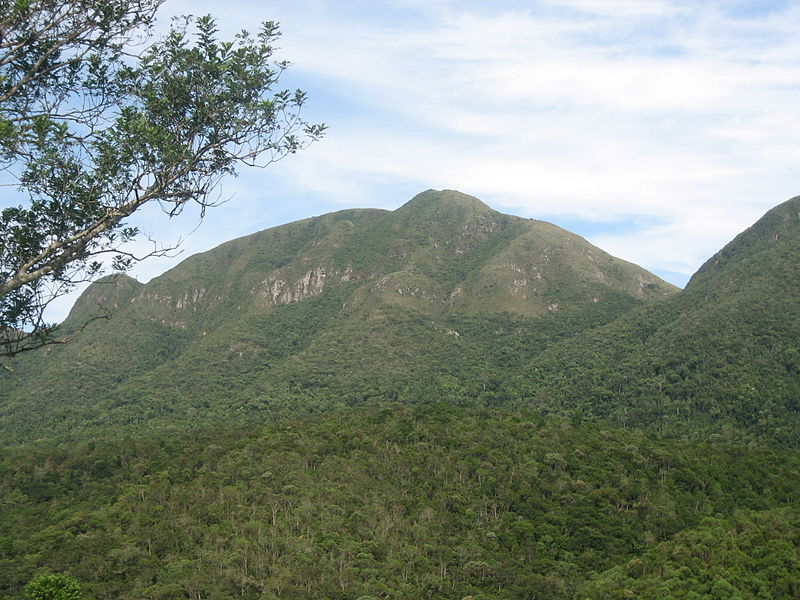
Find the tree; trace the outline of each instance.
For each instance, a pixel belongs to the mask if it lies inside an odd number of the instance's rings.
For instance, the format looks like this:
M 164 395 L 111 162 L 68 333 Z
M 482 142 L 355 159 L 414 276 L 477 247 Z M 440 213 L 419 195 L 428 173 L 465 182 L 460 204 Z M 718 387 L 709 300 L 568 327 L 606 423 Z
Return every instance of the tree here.
M 40 574 L 30 581 L 25 587 L 25 595 L 32 600 L 83 600 L 79 582 L 73 577 L 61 574 Z
M 169 217 L 177 216 L 190 201 L 204 209 L 215 204 L 209 196 L 222 177 L 235 175 L 241 166 L 266 166 L 320 138 L 326 126 L 306 123 L 299 115 L 307 96 L 301 91 L 274 91 L 288 63 L 273 61 L 273 45 L 280 32 L 276 23 L 266 22 L 255 37 L 243 31 L 231 41 L 220 41 L 212 17 L 176 19 L 165 37 L 155 40 L 152 28 L 156 11 L 164 0 L 2 0 L 0 16 L 0 173 L 5 173 L 4 188 L 15 188 L 21 200 L 0 212 L 0 356 L 9 356 L 59 340 L 44 319 L 46 305 L 78 284 L 98 277 L 105 262 L 122 272 L 144 258 L 167 251 L 155 242 L 148 256 L 134 256 L 125 246 L 141 234 L 125 220 L 146 204 L 158 203 Z

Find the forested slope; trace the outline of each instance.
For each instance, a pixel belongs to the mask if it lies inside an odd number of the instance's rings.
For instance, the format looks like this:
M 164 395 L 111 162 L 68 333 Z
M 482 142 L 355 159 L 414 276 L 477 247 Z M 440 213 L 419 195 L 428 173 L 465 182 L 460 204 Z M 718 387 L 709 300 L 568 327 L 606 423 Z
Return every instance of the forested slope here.
M 147 437 L 0 452 L 0 595 L 19 599 L 22 585 L 41 567 L 76 576 L 95 600 L 186 597 L 350 600 L 363 597 L 402 600 L 409 598 L 506 600 L 631 597 L 664 598 L 794 598 L 800 589 L 800 561 L 797 532 L 800 465 L 796 454 L 704 443 L 658 440 L 638 432 L 543 419 L 534 414 L 460 408 L 444 403 L 414 407 L 394 405 L 357 408 L 274 426 L 198 431 L 192 435 Z
M 398 211 L 345 211 L 258 233 L 193 258 L 147 285 L 115 276 L 89 289 L 63 327 L 78 327 L 101 306 L 115 306 L 114 318 L 93 323 L 73 344 L 23 356 L 0 378 L 0 595 L 21 600 L 25 583 L 46 570 L 75 576 L 94 600 L 199 598 L 328 600 L 427 598 L 431 600 L 786 599 L 800 597 L 800 458 L 798 454 L 800 198 L 776 208 L 707 262 L 679 295 L 653 277 L 552 226 L 496 213 L 473 198 L 446 191 L 420 195 Z
M 800 229 L 800 198 L 795 198 L 769 211 L 762 219 L 723 248 L 698 271 L 685 290 L 663 302 L 633 310 L 611 324 L 555 345 L 527 364 L 526 394 L 531 404 L 548 413 L 610 420 L 624 426 L 640 426 L 661 434 L 698 437 L 721 436 L 733 441 L 765 442 L 795 446 L 800 442 Z

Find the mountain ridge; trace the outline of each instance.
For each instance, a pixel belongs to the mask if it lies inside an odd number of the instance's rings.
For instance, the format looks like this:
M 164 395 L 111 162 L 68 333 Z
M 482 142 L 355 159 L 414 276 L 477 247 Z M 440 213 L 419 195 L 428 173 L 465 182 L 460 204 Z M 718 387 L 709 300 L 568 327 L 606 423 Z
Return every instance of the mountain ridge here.
M 552 224 L 498 213 L 474 198 L 457 192 L 428 190 L 396 210 L 344 210 L 257 232 L 192 257 L 144 286 L 121 277 L 115 318 L 92 325 L 72 344 L 19 360 L 13 380 L 6 373 L 0 391 L 0 423 L 16 440 L 40 430 L 68 434 L 88 426 L 101 431 L 117 427 L 172 427 L 200 421 L 260 420 L 363 403 L 447 401 L 490 406 L 518 406 L 579 420 L 606 420 L 617 426 L 636 426 L 662 435 L 723 436 L 726 441 L 798 445 L 797 399 L 800 395 L 800 305 L 794 300 L 800 284 L 800 197 L 777 206 L 705 263 L 683 292 L 644 270 L 614 257 Z M 89 289 L 76 306 L 77 313 L 109 296 L 107 281 Z
M 40 422 L 42 414 L 59 415 L 72 424 L 76 417 L 98 425 L 125 422 L 141 423 L 200 414 L 215 418 L 240 409 L 256 419 L 265 406 L 298 404 L 302 407 L 336 405 L 344 398 L 413 397 L 451 389 L 451 393 L 471 393 L 469 370 L 506 369 L 520 361 L 496 350 L 512 343 L 523 352 L 538 352 L 550 340 L 605 323 L 637 304 L 655 301 L 678 290 L 640 267 L 614 258 L 575 235 L 550 224 L 499 213 L 472 197 L 457 192 L 428 190 L 394 211 L 365 209 L 340 211 L 260 231 L 191 257 L 145 285 L 136 285 L 121 277 L 127 300 L 110 321 L 94 324 L 70 346 L 44 352 L 41 369 L 33 361 L 19 361 L 17 384 L 0 391 L 0 423 Z M 96 306 L 108 281 L 87 290 L 77 306 Z M 426 392 L 418 382 L 434 378 Z M 54 405 L 49 399 L 55 395 L 68 400 Z
M 543 410 L 558 414 L 578 413 L 584 418 L 602 418 L 621 425 L 633 423 L 663 433 L 690 430 L 696 435 L 722 435 L 731 440 L 772 440 L 780 445 L 800 445 L 800 414 L 797 399 L 800 395 L 800 355 L 796 341 L 800 338 L 800 305 L 797 301 L 800 280 L 800 196 L 775 207 L 708 260 L 692 278 L 684 291 L 657 305 L 644 306 L 620 317 L 617 321 L 549 348 L 527 366 L 535 375 L 526 383 L 529 393 Z

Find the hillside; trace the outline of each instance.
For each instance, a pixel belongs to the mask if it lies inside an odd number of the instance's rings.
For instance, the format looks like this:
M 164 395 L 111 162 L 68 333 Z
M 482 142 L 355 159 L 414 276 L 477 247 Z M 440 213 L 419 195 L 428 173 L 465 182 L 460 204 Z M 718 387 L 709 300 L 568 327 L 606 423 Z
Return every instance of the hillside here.
M 733 441 L 770 441 L 796 447 L 800 441 L 800 268 L 800 196 L 777 206 L 711 258 L 695 274 L 684 291 L 660 303 L 634 310 L 608 325 L 555 345 L 527 364 L 524 386 L 531 403 L 545 412 L 591 419 L 606 419 L 624 426 L 641 426 L 657 433 L 697 437 L 720 436 Z
M 578 421 L 604 420 L 622 427 L 640 427 L 661 435 L 796 447 L 800 442 L 800 305 L 797 301 L 800 287 L 800 198 L 776 207 L 707 261 L 681 293 L 644 270 L 609 256 L 580 238 L 549 224 L 497 213 L 473 197 L 450 191 L 420 193 L 397 211 L 349 210 L 300 221 L 241 238 L 189 259 L 145 286 L 119 275 L 90 286 L 63 327 L 75 327 L 108 305 L 115 317 L 93 323 L 73 344 L 22 357 L 0 375 L 0 425 L 4 444 L 50 436 L 151 428 L 180 429 L 210 423 L 248 422 L 262 423 L 361 403 L 446 401 L 463 405 L 523 407 Z
M 476 199 L 453 191 L 430 191 L 420 194 L 395 211 L 348 210 L 288 224 L 238 239 L 191 258 L 144 286 L 122 276 L 102 281 L 86 290 L 64 327 L 73 327 L 105 308 L 112 309 L 113 319 L 94 322 L 74 343 L 20 358 L 0 378 L 0 430 L 5 441 L 132 427 L 171 427 L 245 420 L 263 422 L 276 417 L 368 401 L 395 400 L 414 402 L 440 399 L 495 404 L 517 396 L 502 382 L 554 341 L 609 322 L 631 308 L 662 299 L 678 291 L 645 270 L 610 256 L 581 238 L 550 224 L 498 213 Z
M 467 409 L 442 403 L 414 407 L 394 405 L 360 407 L 267 427 L 232 427 L 177 436 L 153 434 L 110 441 L 86 441 L 60 446 L 0 450 L 0 597 L 22 600 L 21 588 L 38 569 L 66 572 L 81 580 L 89 597 L 99 600 L 199 598 L 261 600 L 431 599 L 531 600 L 738 598 L 788 600 L 800 593 L 800 510 L 800 463 L 794 454 L 705 443 L 655 439 L 636 431 L 542 419 L 533 413 Z
M 778 206 L 707 261 L 682 292 L 550 224 L 499 214 L 471 196 L 430 190 L 394 211 L 343 210 L 261 232 L 199 254 L 145 285 L 122 275 L 109 276 L 86 290 L 62 327 L 67 331 L 111 310 L 113 318 L 94 321 L 73 343 L 21 356 L 0 373 L 0 596 L 23 600 L 25 583 L 41 572 L 68 573 L 96 600 L 200 598 L 260 600 L 432 600 L 785 599 L 800 597 L 799 331 L 800 197 Z

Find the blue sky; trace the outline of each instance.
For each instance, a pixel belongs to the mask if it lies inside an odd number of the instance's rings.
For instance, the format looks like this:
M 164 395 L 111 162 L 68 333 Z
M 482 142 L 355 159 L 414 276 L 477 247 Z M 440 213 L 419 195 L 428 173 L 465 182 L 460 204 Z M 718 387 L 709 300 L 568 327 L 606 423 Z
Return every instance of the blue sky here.
M 396 208 L 422 190 L 450 188 L 477 196 L 496 210 L 553 222 L 581 235 L 612 254 L 641 265 L 681 286 L 701 263 L 771 207 L 800 193 L 800 5 L 793 1 L 586 0 L 478 1 L 456 0 L 336 1 L 302 0 L 262 2 L 170 0 L 161 14 L 214 14 L 226 36 L 268 19 L 282 22 L 281 57 L 294 63 L 282 83 L 309 91 L 306 118 L 330 125 L 325 140 L 264 170 L 252 170 L 222 184 L 220 195 L 231 199 L 200 222 L 190 213 L 171 221 L 151 211 L 138 219 L 143 228 L 166 243 L 182 239 L 183 256 L 144 263 L 132 273 L 145 282 L 192 253 L 208 249 L 226 240 L 297 219 L 349 207 Z M 65 311 L 71 301 L 64 300 L 55 311 Z

